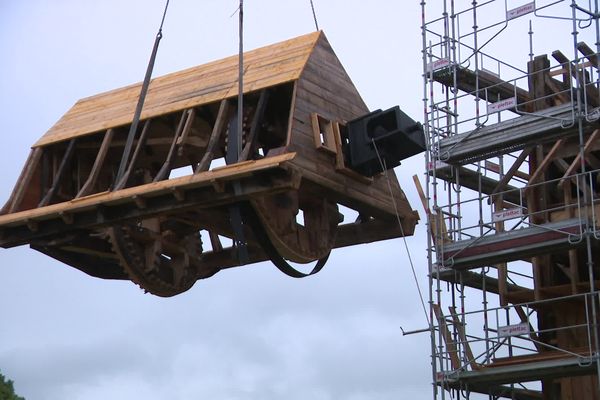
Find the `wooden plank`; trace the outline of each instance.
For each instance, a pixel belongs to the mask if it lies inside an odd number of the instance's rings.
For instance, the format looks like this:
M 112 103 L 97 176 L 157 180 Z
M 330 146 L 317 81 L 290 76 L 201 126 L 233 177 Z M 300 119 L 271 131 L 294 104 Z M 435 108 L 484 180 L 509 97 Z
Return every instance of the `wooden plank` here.
M 109 129 L 105 134 L 99 150 L 88 178 L 76 196 L 77 197 L 82 197 L 90 194 L 92 191 L 95 185 L 101 169 L 104 163 L 114 135 L 114 129 Z
M 481 369 L 481 365 L 477 363 L 471 349 L 466 336 L 464 326 L 459 319 L 455 307 L 448 307 L 451 316 L 453 321 L 453 324 L 460 338 L 465 354 L 467 361 L 473 370 L 477 370 Z
M 590 48 L 585 42 L 579 42 L 576 46 L 579 51 L 583 54 L 596 69 L 598 68 L 598 56 L 595 51 Z
M 259 160 L 254 160 L 246 162 L 241 165 L 233 164 L 216 170 L 142 185 L 115 191 L 98 193 L 64 202 L 33 209 L 0 216 L 0 226 L 11 226 L 23 224 L 27 221 L 48 218 L 48 216 L 57 215 L 61 212 L 73 212 L 92 208 L 104 204 L 118 204 L 135 196 L 148 198 L 161 193 L 170 192 L 175 188 L 182 186 L 189 187 L 211 186 L 213 181 L 222 179 L 231 180 L 262 170 L 278 167 L 291 162 L 295 157 L 296 153 L 285 153 L 278 156 L 269 157 Z
M 10 196 L 7 202 L 0 212 L 0 214 L 12 213 L 18 210 L 21 202 L 25 194 L 30 188 L 30 183 L 34 174 L 39 167 L 39 165 L 43 151 L 41 148 L 35 148 L 31 150 L 24 167 Z
M 147 104 L 142 115 L 144 119 L 221 100 L 229 96 L 237 96 L 237 57 L 233 56 L 218 62 L 208 64 L 154 79 L 150 86 L 147 99 Z M 139 91 L 139 84 L 104 94 L 87 98 L 79 102 L 52 128 L 34 146 L 39 146 L 76 136 L 104 130 L 113 127 L 130 123 L 132 113 Z M 251 91 L 298 79 L 321 33 L 314 33 L 245 53 L 247 68 L 245 78 L 245 92 Z
M 442 334 L 445 343 L 448 356 L 453 370 L 458 370 L 461 366 L 456 345 L 449 330 L 444 316 L 439 305 L 433 302 L 431 305 L 434 311 L 436 317 L 438 321 L 439 328 Z

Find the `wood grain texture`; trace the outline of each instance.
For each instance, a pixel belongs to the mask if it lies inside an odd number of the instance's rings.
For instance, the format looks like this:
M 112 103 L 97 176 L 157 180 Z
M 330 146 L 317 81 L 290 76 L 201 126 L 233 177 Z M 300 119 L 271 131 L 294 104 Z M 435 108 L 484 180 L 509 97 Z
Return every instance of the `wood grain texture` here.
M 227 58 L 153 79 L 150 85 L 141 118 L 146 119 L 237 96 L 238 92 L 238 56 L 232 56 Z M 125 87 L 79 100 L 33 147 L 38 147 L 101 131 L 131 123 L 134 111 L 141 87 L 141 83 Z M 324 34 L 316 32 L 247 52 L 244 56 L 244 93 L 250 92 L 298 79 L 317 41 Z

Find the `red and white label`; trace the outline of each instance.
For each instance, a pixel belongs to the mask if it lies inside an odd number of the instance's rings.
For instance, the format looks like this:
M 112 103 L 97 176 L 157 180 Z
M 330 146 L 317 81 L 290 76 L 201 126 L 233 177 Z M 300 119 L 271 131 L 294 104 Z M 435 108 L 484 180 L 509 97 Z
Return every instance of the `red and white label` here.
M 518 324 L 499 327 L 498 330 L 498 337 L 505 337 L 512 336 L 529 334 L 530 332 L 529 324 L 527 322 Z
M 507 99 L 501 100 L 494 103 L 488 104 L 487 109 L 487 113 L 489 114 L 493 113 L 498 112 L 516 107 L 517 103 L 517 99 L 516 97 L 512 97 Z
M 447 58 L 442 58 L 431 62 L 427 64 L 426 69 L 427 72 L 430 72 L 435 71 L 442 68 L 450 66 L 451 64 L 450 60 Z
M 504 210 L 496 212 L 493 213 L 492 218 L 492 222 L 498 222 L 522 217 L 523 216 L 523 212 L 522 208 L 512 208 L 510 209 Z
M 517 18 L 535 11 L 535 2 L 532 2 L 521 6 L 507 11 L 506 16 L 506 20 L 511 20 Z
M 429 162 L 428 167 L 429 170 L 437 170 L 450 167 L 450 165 L 440 160 L 436 160 L 435 162 Z

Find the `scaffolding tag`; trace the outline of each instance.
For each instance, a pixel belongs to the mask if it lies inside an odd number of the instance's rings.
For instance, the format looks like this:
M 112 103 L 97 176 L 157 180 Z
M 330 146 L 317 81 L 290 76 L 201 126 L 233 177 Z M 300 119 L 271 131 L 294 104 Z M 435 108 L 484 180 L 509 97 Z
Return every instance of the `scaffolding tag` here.
M 506 18 L 507 20 L 511 20 L 535 11 L 535 1 L 518 7 L 507 11 L 506 14 Z
M 492 222 L 498 222 L 516 218 L 519 218 L 523 216 L 523 210 L 520 208 L 510 208 L 510 209 L 494 212 L 492 216 Z
M 516 107 L 517 103 L 517 99 L 516 97 L 513 97 L 509 98 L 492 103 L 487 105 L 487 113 L 489 114 L 493 113 L 498 112 Z
M 427 64 L 426 67 L 426 72 L 430 72 L 447 67 L 451 65 L 451 62 L 449 58 L 441 58 Z
M 529 324 L 526 322 L 517 324 L 499 327 L 498 330 L 498 337 L 504 337 L 521 335 L 525 335 L 530 333 Z

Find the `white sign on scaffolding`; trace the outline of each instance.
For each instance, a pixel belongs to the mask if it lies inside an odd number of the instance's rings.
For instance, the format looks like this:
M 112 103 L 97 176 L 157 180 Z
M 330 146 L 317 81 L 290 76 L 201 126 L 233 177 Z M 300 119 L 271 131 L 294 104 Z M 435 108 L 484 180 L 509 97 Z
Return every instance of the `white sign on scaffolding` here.
M 530 3 L 529 3 L 513 9 L 507 11 L 506 16 L 506 20 L 511 20 L 522 16 L 535 11 L 535 1 Z
M 450 167 L 450 165 L 440 160 L 435 160 L 435 162 L 429 162 L 428 167 L 429 170 L 438 170 Z
M 492 103 L 487 105 L 487 113 L 489 114 L 502 111 L 505 110 L 515 108 L 517 104 L 517 99 L 516 97 L 513 97 L 509 98 Z
M 451 65 L 451 61 L 447 58 L 442 58 L 433 61 L 427 64 L 426 69 L 428 73 Z
M 498 329 L 498 337 L 504 337 L 521 335 L 525 335 L 530 333 L 530 328 L 528 322 L 524 322 L 519 324 L 511 325 L 500 327 Z
M 505 221 L 510 219 L 519 218 L 523 216 L 523 212 L 522 208 L 512 208 L 510 209 L 494 212 L 492 216 L 492 222 L 496 222 Z

